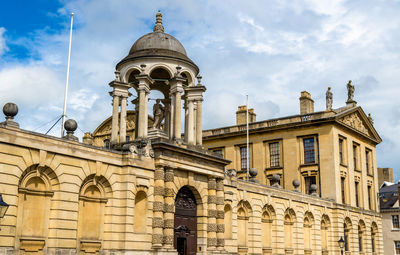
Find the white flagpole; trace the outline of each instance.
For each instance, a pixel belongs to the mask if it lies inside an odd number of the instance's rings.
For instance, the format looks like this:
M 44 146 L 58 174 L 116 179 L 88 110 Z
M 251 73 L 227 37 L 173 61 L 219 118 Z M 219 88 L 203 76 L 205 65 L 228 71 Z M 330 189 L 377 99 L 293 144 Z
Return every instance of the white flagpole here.
M 246 161 L 247 167 L 246 165 L 247 170 L 246 177 L 248 182 L 249 180 L 249 124 L 248 107 L 248 95 L 246 95 L 246 153 L 247 153 L 246 157 Z
M 73 23 L 73 19 L 74 13 L 71 13 L 71 25 L 70 29 L 69 46 L 68 57 L 67 68 L 67 72 L 65 90 L 64 103 L 62 119 L 61 136 L 62 138 L 64 135 L 64 125 L 66 114 L 66 108 L 68 92 L 69 78 L 70 65 L 71 47 L 72 39 Z

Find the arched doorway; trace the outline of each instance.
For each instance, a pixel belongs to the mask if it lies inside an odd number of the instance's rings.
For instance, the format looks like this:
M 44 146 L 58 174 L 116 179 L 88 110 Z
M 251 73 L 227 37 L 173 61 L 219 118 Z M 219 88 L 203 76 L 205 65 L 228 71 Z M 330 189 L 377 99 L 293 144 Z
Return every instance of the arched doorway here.
M 176 197 L 175 202 L 174 230 L 174 248 L 176 248 L 178 252 L 178 255 L 196 255 L 197 239 L 197 214 L 196 216 L 197 205 L 196 200 L 193 193 L 188 187 L 184 186 L 179 191 Z

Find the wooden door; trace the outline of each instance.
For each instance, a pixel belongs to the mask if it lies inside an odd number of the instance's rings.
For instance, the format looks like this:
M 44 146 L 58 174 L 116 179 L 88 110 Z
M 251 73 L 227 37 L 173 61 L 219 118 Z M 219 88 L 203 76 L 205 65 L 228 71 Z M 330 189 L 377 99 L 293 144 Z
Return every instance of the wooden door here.
M 174 231 L 174 248 L 176 248 L 178 252 L 178 255 L 195 255 L 197 247 L 197 206 L 195 198 L 191 190 L 187 187 L 182 187 L 179 191 L 176 197 L 175 204 Z

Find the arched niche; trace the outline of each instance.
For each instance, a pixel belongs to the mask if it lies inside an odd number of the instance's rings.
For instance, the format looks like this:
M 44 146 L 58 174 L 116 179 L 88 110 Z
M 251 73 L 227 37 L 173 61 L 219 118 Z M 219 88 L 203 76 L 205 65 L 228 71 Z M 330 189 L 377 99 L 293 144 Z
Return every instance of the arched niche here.
M 48 234 L 49 224 L 49 218 L 50 210 L 52 205 L 51 200 L 54 195 L 54 192 L 58 190 L 59 186 L 59 182 L 57 176 L 51 168 L 42 166 L 36 164 L 27 168 L 23 173 L 19 181 L 18 194 L 17 230 L 17 235 L 19 238 L 21 250 L 29 251 L 38 251 L 43 249 L 45 245 L 45 238 Z M 32 241 L 32 237 L 36 239 Z
M 146 231 L 146 218 L 148 206 L 147 194 L 143 191 L 138 191 L 135 197 L 134 214 L 134 232 L 139 233 L 145 233 Z
M 104 226 L 105 211 L 105 207 L 109 197 L 111 197 L 111 186 L 105 177 L 92 174 L 85 178 L 81 186 L 79 194 L 78 224 L 78 230 L 77 234 L 80 245 L 80 249 L 84 251 L 87 247 L 86 240 L 92 240 L 97 245 L 95 249 L 100 249 Z
M 312 213 L 308 211 L 305 214 L 303 222 L 303 234 L 305 254 L 310 254 L 312 253 L 313 243 L 313 234 L 314 218 Z
M 343 224 L 344 237 L 345 245 L 345 251 L 349 251 L 351 250 L 351 246 L 352 228 L 352 224 L 350 218 L 346 217 Z
M 249 202 L 243 200 L 238 203 L 237 210 L 237 214 L 238 230 L 237 235 L 239 249 L 241 247 L 248 247 L 250 233 L 250 227 L 249 220 L 252 213 L 252 209 Z
M 265 205 L 262 211 L 261 223 L 262 231 L 262 244 L 263 248 L 271 248 L 272 250 L 273 240 L 274 224 L 275 216 L 275 212 L 274 208 L 270 205 Z
M 366 233 L 366 226 L 363 220 L 360 220 L 358 224 L 358 242 L 359 252 L 365 252 L 366 248 L 366 237 L 365 239 Z
M 224 209 L 224 220 L 225 230 L 224 235 L 225 239 L 232 239 L 232 208 L 230 204 L 225 204 Z
M 293 209 L 291 208 L 287 208 L 284 214 L 284 223 L 285 243 L 285 249 L 293 249 L 293 237 L 294 225 L 296 221 L 296 215 Z
M 331 225 L 330 219 L 328 215 L 324 214 L 321 218 L 321 225 L 320 223 L 321 231 L 321 242 L 322 254 L 328 254 L 329 248 L 330 239 L 329 232 Z
M 377 251 L 376 247 L 377 249 L 378 233 L 378 227 L 376 223 L 377 222 L 372 222 L 371 227 L 371 249 L 372 253 L 375 253 Z

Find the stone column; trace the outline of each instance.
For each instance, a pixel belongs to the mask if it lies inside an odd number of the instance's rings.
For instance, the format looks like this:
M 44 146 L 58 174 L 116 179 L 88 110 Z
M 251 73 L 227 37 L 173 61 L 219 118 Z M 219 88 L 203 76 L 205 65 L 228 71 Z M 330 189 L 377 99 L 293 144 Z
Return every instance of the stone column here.
M 171 119 L 170 101 L 169 99 L 165 99 L 161 101 L 164 104 L 165 108 L 165 118 L 164 127 L 164 131 L 170 138 L 170 128 L 171 122 L 170 117 Z
M 202 145 L 202 101 L 203 101 L 202 99 L 197 101 L 197 105 L 196 120 L 196 144 L 198 145 Z
M 224 233 L 225 229 L 224 222 L 224 187 L 223 180 L 222 178 L 218 178 L 216 184 L 216 199 L 217 221 L 217 244 L 218 250 L 224 250 Z
M 208 179 L 208 209 L 207 238 L 207 242 L 208 250 L 214 250 L 216 249 L 217 241 L 217 233 L 216 235 L 217 229 L 216 216 L 217 212 L 216 207 L 216 178 L 210 176 Z
M 193 100 L 189 100 L 187 101 L 188 107 L 188 122 L 187 133 L 184 135 L 188 137 L 187 142 L 192 145 L 194 145 L 196 141 L 194 134 L 194 102 Z
M 147 131 L 147 125 L 146 127 L 147 121 L 146 121 L 148 114 L 146 111 L 147 109 L 147 107 L 146 107 L 148 103 L 146 100 L 148 91 L 147 92 L 145 88 L 139 88 L 139 122 L 137 123 L 138 135 L 139 138 L 146 138 L 146 133 L 145 128 Z
M 182 88 L 178 89 L 175 95 L 175 102 L 174 107 L 175 105 L 174 114 L 175 118 L 174 119 L 174 138 L 177 139 L 181 139 L 181 96 Z
M 188 102 L 186 98 L 185 100 L 184 106 L 185 114 L 185 120 L 184 135 L 185 133 L 184 138 L 186 143 L 188 143 L 188 139 L 189 140 L 187 133 L 188 135 L 188 116 L 189 112 L 188 107 Z
M 164 221 L 163 217 L 164 207 L 164 166 L 156 166 L 154 174 L 154 191 L 153 214 L 153 227 L 152 244 L 154 248 L 161 248 L 163 243 L 163 233 Z
M 171 98 L 170 113 L 169 137 L 172 141 L 172 139 L 174 136 L 174 121 L 175 117 L 174 113 L 175 109 L 175 95 L 171 93 L 170 98 Z
M 113 107 L 112 120 L 112 124 L 111 143 L 115 144 L 119 141 L 117 141 L 118 133 L 118 124 L 119 106 L 119 96 L 117 96 L 114 92 L 110 92 L 111 95 L 112 93 L 113 99 Z
M 127 97 L 125 96 L 121 96 L 120 99 L 121 103 L 121 107 L 120 124 L 120 135 L 119 142 L 122 143 L 126 142 L 126 126 L 127 108 Z
M 173 248 L 174 234 L 174 203 L 175 203 L 173 187 L 174 187 L 174 171 L 171 167 L 166 167 L 164 179 L 165 183 L 164 196 L 164 216 L 163 247 L 167 249 Z

